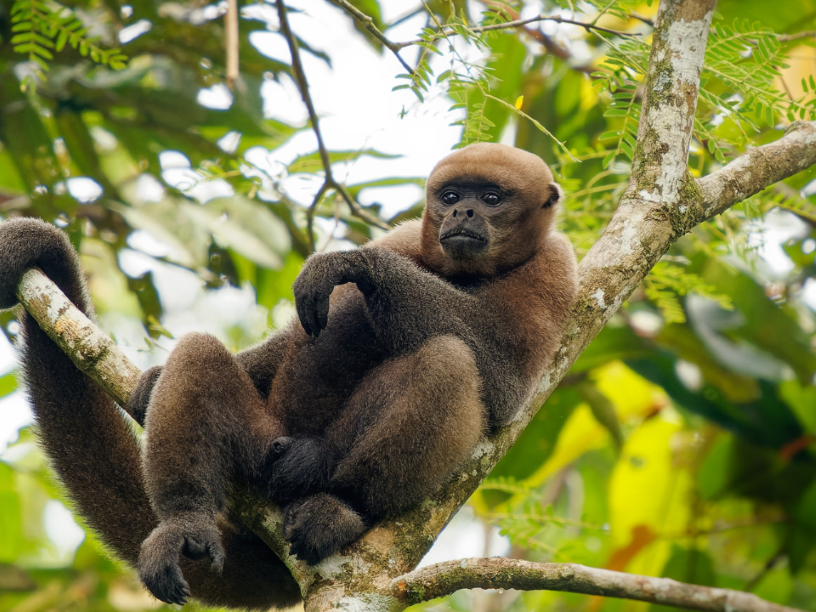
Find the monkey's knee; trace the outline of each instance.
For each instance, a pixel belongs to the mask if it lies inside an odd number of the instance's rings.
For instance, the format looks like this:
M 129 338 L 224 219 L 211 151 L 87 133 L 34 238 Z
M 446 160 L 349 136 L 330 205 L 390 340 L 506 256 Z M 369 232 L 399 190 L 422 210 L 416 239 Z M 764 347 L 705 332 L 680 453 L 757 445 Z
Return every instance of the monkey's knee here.
M 213 416 L 230 414 L 249 408 L 258 409 L 262 403 L 253 384 L 232 353 L 216 337 L 203 333 L 190 333 L 183 337 L 172 352 L 157 381 L 150 405 L 161 406 L 161 410 L 175 412 L 192 410 L 197 418 L 206 418 L 205 413 L 214 411 Z
M 208 333 L 193 332 L 182 337 L 170 355 L 166 364 L 164 376 L 181 377 L 192 388 L 196 388 L 202 376 L 211 377 L 211 380 L 220 380 L 239 370 L 234 357 L 226 347 L 216 338 Z
M 417 399 L 431 405 L 440 418 L 439 424 L 446 432 L 458 431 L 465 444 L 475 443 L 485 429 L 485 411 L 480 398 L 481 379 L 472 351 L 463 341 L 453 336 L 440 336 L 431 339 L 422 345 L 406 364 L 410 371 L 410 391 Z

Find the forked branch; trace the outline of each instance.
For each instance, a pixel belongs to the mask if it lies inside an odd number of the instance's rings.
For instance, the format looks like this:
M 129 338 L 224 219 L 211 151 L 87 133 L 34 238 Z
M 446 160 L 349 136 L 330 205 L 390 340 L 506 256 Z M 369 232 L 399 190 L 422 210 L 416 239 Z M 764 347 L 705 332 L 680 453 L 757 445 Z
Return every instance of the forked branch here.
M 287 15 L 287 11 L 283 0 L 277 0 L 276 4 L 278 12 L 281 32 L 287 41 L 292 60 L 292 70 L 303 101 L 306 106 L 312 127 L 318 146 L 318 150 L 324 170 L 324 182 L 318 191 L 307 211 L 307 230 L 311 251 L 315 251 L 313 224 L 317 208 L 326 192 L 331 189 L 337 192 L 343 199 L 349 207 L 351 214 L 369 224 L 385 230 L 391 229 L 389 225 L 366 211 L 360 205 L 351 195 L 345 186 L 337 181 L 333 176 L 330 155 L 323 139 L 319 124 L 319 120 L 309 91 L 309 87 L 300 57 L 299 48 L 296 38 L 291 30 Z

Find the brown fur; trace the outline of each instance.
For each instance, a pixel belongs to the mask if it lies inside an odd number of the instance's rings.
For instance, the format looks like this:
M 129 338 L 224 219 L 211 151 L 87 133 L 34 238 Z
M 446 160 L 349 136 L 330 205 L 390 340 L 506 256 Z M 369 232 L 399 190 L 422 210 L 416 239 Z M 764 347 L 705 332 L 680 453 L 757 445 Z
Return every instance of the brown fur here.
M 551 228 L 560 191 L 543 161 L 530 154 L 500 145 L 470 145 L 441 161 L 429 179 L 424 220 L 409 222 L 357 251 L 314 255 L 306 263 L 294 286 L 299 322 L 235 357 L 210 335 L 192 334 L 183 338 L 163 369 L 145 372 L 131 406 L 145 417 L 147 440 L 140 470 L 138 447 L 103 392 L 81 375 L 27 316 L 23 315 L 25 369 L 45 447 L 83 516 L 124 559 L 138 562 L 141 578 L 158 598 L 182 604 L 190 595 L 212 604 L 251 607 L 287 606 L 297 600 L 297 587 L 280 562 L 251 534 L 240 532 L 224 514 L 230 487 L 237 481 L 255 486 L 285 508 L 285 533 L 295 555 L 313 564 L 353 541 L 382 516 L 399 513 L 416 504 L 452 475 L 486 431 L 506 425 L 513 419 L 556 349 L 577 288 L 575 258 L 567 240 Z M 26 266 L 39 265 L 90 312 L 76 256 L 62 233 L 42 222 L 25 220 L 0 225 L 0 307 L 14 304 L 13 289 Z

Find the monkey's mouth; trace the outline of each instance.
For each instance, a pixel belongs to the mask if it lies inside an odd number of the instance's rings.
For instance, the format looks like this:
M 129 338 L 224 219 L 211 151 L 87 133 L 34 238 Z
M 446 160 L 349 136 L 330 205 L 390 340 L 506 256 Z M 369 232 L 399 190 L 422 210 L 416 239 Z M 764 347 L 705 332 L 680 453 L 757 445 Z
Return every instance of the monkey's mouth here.
M 487 243 L 487 238 L 475 232 L 465 229 L 457 228 L 445 232 L 440 238 L 440 242 L 448 240 L 453 240 L 457 242 L 461 241 L 474 240 Z

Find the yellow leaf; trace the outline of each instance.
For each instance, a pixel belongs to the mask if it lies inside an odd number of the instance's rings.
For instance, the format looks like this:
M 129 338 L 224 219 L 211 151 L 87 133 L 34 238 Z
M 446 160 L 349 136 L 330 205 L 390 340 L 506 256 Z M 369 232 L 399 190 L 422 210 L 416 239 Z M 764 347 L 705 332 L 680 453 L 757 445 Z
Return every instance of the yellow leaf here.
M 689 471 L 675 464 L 673 447 L 682 426 L 672 409 L 664 409 L 657 417 L 647 420 L 628 437 L 611 476 L 609 486 L 609 500 L 611 535 L 619 552 L 631 547 L 638 533 L 645 530 L 658 536 L 669 533 L 682 533 L 687 529 L 690 513 L 690 493 L 693 486 L 693 480 Z M 659 539 L 651 543 L 646 542 L 627 559 L 626 571 L 657 576 L 670 554 L 671 542 Z
M 597 387 L 614 405 L 620 423 L 635 423 L 656 411 L 666 404 L 667 399 L 664 391 L 640 376 L 620 362 L 613 362 L 593 370 L 592 377 Z M 526 485 L 535 486 L 542 484 L 548 477 L 562 469 L 588 451 L 601 447 L 608 443 L 609 432 L 593 417 L 588 404 L 582 403 L 576 409 L 565 424 L 558 438 L 555 449 L 547 462 L 526 480 Z
M 516 109 L 521 109 L 523 102 L 524 98 L 523 94 L 516 99 L 516 100 L 514 105 Z

